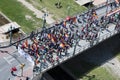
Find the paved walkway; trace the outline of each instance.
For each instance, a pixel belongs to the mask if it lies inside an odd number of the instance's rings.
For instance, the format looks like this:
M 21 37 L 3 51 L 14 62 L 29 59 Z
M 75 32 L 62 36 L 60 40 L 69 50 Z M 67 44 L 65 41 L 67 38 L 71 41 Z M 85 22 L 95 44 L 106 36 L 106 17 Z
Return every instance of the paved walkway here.
M 26 7 L 33 12 L 35 13 L 33 14 L 35 14 L 37 18 L 41 18 L 42 20 L 44 13 L 37 9 L 31 4 L 25 0 L 16 0 L 20 2 Z M 54 23 L 52 22 L 56 22 L 52 19 L 52 17 L 49 13 L 48 16 L 46 18 L 46 22 L 49 24 Z
M 76 0 L 74 1 L 80 5 L 83 5 L 90 2 L 95 1 L 93 0 Z
M 96 5 L 98 5 L 106 3 L 107 0 L 94 0 L 93 4 Z

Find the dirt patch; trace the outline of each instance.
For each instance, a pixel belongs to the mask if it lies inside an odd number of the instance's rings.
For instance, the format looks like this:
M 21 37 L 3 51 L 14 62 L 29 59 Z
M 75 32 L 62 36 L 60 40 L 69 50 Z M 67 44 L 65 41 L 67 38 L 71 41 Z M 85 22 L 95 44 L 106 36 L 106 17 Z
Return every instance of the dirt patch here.
M 8 23 L 10 22 L 4 17 L 4 16 L 0 14 L 0 26 L 4 25 Z
M 26 20 L 31 20 L 33 18 L 29 15 L 25 15 Z

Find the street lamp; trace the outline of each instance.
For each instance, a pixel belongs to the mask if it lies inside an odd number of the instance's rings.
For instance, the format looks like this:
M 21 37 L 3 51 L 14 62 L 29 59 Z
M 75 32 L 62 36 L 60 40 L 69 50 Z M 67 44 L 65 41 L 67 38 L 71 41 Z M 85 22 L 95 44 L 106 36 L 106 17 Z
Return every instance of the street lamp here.
M 10 46 L 12 42 L 12 31 L 14 28 L 13 26 L 12 28 L 12 24 L 8 30 L 10 37 Z
M 75 43 L 74 47 L 73 56 L 75 55 L 76 48 L 79 41 L 78 41 L 77 37 L 77 33 L 73 34 L 75 35 Z
M 70 10 L 71 6 L 68 6 L 67 9 L 67 16 L 71 15 L 70 14 Z
M 21 71 L 21 75 L 23 78 L 23 69 L 25 65 L 26 64 L 20 64 Z
M 46 13 L 45 12 L 42 18 L 43 18 L 43 24 L 42 28 L 45 29 L 46 17 L 49 15 Z

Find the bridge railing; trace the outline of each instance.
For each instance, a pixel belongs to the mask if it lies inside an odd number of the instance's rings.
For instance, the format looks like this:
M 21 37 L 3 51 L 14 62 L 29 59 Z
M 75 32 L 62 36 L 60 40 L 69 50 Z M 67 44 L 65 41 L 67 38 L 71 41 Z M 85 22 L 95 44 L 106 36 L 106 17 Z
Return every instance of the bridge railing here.
M 89 41 L 89 43 L 84 44 L 86 45 L 80 46 L 77 45 L 77 50 L 76 48 L 75 53 L 73 56 L 72 54 L 59 60 L 59 63 L 57 62 L 54 63 L 54 65 L 52 64 L 49 65 L 48 68 L 44 69 L 43 68 L 41 72 L 43 72 L 41 73 L 45 72 L 50 69 L 56 66 L 61 63 L 62 63 L 67 60 L 69 60 L 69 59 L 78 55 L 84 51 L 89 49 L 90 48 L 91 48 L 96 45 L 111 37 L 119 33 L 119 31 L 115 30 L 114 30 L 109 33 L 103 34 L 105 35 L 100 36 L 96 39 L 92 41 L 90 41 L 94 44 L 91 45 Z M 70 52 L 72 53 L 75 51 Z
M 110 34 L 107 33 L 102 36 L 98 37 L 97 39 L 93 41 L 93 45 L 91 47 L 90 43 L 86 44 L 85 45 L 80 47 L 76 49 L 76 51 L 75 55 L 77 55 L 82 52 L 92 47 L 93 46 L 94 46 L 107 39 L 119 33 L 119 31 L 114 30 L 109 33 Z M 94 42 L 95 42 L 95 43 L 94 44 Z

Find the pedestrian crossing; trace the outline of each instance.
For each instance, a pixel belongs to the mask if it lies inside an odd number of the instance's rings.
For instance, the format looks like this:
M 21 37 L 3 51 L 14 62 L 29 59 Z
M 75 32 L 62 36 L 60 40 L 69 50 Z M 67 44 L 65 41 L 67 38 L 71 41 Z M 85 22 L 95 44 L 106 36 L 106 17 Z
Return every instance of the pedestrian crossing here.
M 2 57 L 10 64 L 11 64 L 16 61 L 12 56 L 5 56 L 7 57 Z

